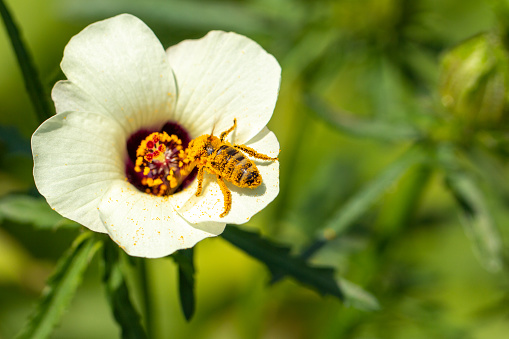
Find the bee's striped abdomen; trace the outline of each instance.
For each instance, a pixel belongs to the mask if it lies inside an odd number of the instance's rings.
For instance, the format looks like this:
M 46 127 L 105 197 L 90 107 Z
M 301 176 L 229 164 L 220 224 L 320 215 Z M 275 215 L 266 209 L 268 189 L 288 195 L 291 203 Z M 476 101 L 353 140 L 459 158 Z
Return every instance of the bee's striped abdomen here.
M 222 177 L 240 187 L 248 187 L 253 188 L 259 186 L 261 183 L 261 177 L 255 164 L 243 155 L 243 153 L 230 146 L 223 144 L 217 150 L 213 157 L 211 166 L 219 172 Z

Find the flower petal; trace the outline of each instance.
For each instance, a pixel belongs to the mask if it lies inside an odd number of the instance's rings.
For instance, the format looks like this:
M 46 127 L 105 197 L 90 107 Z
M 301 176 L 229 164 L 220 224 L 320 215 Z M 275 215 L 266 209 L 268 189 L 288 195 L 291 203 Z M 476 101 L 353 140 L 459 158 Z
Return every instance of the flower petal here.
M 222 222 L 206 222 L 194 227 L 179 215 L 172 206 L 171 197 L 159 197 L 142 193 L 125 181 L 117 180 L 105 194 L 99 206 L 100 215 L 111 238 L 115 241 L 129 254 L 135 256 L 154 258 L 166 256 L 177 250 L 192 247 L 199 241 L 209 237 L 216 236 L 222 233 L 226 224 Z
M 102 196 L 113 179 L 124 179 L 123 157 L 125 141 L 121 128 L 113 121 L 107 117 L 92 113 L 82 112 L 70 112 L 58 114 L 45 121 L 35 132 L 32 138 L 32 147 L 34 162 L 34 175 L 35 183 L 39 191 L 56 211 L 62 215 L 79 223 L 96 232 L 106 232 L 99 217 L 97 207 Z
M 255 42 L 246 37 L 230 32 L 212 31 L 200 40 L 186 40 L 167 49 L 168 57 L 176 76 L 179 93 L 175 117 L 194 137 L 211 133 L 214 125 L 216 134 L 228 129 L 232 124 L 234 118 L 238 119 L 238 127 L 235 133 L 238 143 L 244 143 L 254 137 L 265 126 L 272 116 L 279 90 L 281 69 L 276 59 Z
M 224 197 L 217 182 L 216 176 L 205 173 L 203 190 L 200 196 L 196 197 L 195 194 L 197 187 L 197 179 L 191 185 L 183 191 L 175 195 L 179 213 L 187 220 L 192 223 L 199 223 L 208 220 L 228 223 L 241 224 L 246 222 L 254 215 L 270 203 L 279 193 L 279 161 L 264 161 L 250 158 L 255 162 L 262 177 L 263 183 L 255 189 L 243 188 L 238 187 L 231 183 L 227 182 L 226 183 L 232 194 L 232 206 L 230 211 L 225 217 L 221 218 L 218 216 L 223 212 L 224 206 Z M 253 148 L 259 152 L 273 157 L 277 156 L 279 152 L 279 144 L 275 135 L 265 127 L 258 135 L 245 145 Z
M 69 81 L 58 81 L 53 90 L 52 95 L 58 113 L 69 111 L 91 111 L 109 116 L 117 121 L 128 135 L 142 127 L 159 127 L 169 119 L 174 107 L 176 94 L 175 81 L 163 47 L 152 31 L 141 20 L 131 15 L 123 14 L 118 16 L 92 24 L 71 39 L 65 49 L 61 67 Z

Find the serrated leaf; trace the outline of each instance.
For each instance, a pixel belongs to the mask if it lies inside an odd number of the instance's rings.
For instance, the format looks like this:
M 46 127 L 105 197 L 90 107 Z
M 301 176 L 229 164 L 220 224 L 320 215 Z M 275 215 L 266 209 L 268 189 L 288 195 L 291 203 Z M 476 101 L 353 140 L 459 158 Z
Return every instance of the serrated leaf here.
M 228 226 L 221 235 L 224 239 L 253 257 L 259 260 L 265 264 L 273 276 L 285 275 L 290 276 L 305 285 L 312 288 L 323 295 L 332 295 L 343 301 L 344 295 L 334 277 L 334 270 L 329 267 L 318 267 L 309 265 L 306 261 L 299 257 L 290 254 L 290 248 L 276 244 L 262 237 L 257 233 L 247 231 L 234 226 Z
M 77 227 L 79 225 L 66 219 L 56 212 L 49 206 L 44 198 L 38 198 L 30 196 L 20 195 L 12 195 L 0 199 L 0 220 L 4 218 L 20 223 L 27 224 L 31 224 L 38 228 L 57 228 L 60 226 L 70 226 Z
M 195 280 L 194 273 L 195 275 L 194 260 L 194 250 L 192 248 L 181 250 L 173 254 L 172 256 L 179 266 L 179 293 L 182 310 L 187 321 L 190 321 L 194 314 L 195 310 Z
M 2 18 L 22 72 L 24 83 L 38 118 L 41 123 L 53 115 L 53 112 L 48 101 L 48 96 L 43 87 L 40 81 L 38 72 L 36 70 L 35 65 L 21 37 L 21 35 L 12 17 L 3 0 L 0 0 L 0 14 Z
M 370 311 L 375 311 L 381 309 L 378 300 L 371 294 L 363 289 L 359 286 L 343 278 L 339 278 L 338 283 L 345 296 L 345 304 L 361 310 Z
M 361 217 L 387 190 L 392 185 L 412 166 L 420 162 L 424 161 L 425 157 L 422 149 L 418 147 L 413 147 L 405 153 L 398 159 L 387 167 L 383 172 L 370 182 L 356 194 L 347 201 L 332 217 L 323 227 L 320 237 L 327 239 L 331 239 L 336 237 Z
M 33 314 L 29 319 L 27 324 L 19 335 L 18 339 L 42 339 L 48 337 L 70 303 L 78 287 L 82 280 L 83 275 L 90 261 L 102 243 L 96 238 L 92 232 L 87 232 L 77 238 L 68 252 L 61 257 L 53 274 L 48 280 L 47 285 L 39 302 Z
M 357 117 L 352 113 L 339 109 L 331 107 L 314 95 L 306 95 L 305 101 L 309 108 L 319 117 L 335 128 L 343 132 L 357 137 L 368 138 L 372 138 L 378 140 L 394 142 L 394 141 L 417 140 L 421 135 L 413 126 L 401 124 L 396 124 L 384 121 L 376 120 L 369 120 Z
M 121 268 L 121 260 L 120 256 L 124 254 L 114 242 L 108 241 L 104 247 L 104 276 L 103 280 L 110 305 L 114 317 L 121 329 L 123 339 L 140 339 L 147 338 L 146 332 L 142 326 L 140 316 L 131 301 L 128 288 L 124 274 Z

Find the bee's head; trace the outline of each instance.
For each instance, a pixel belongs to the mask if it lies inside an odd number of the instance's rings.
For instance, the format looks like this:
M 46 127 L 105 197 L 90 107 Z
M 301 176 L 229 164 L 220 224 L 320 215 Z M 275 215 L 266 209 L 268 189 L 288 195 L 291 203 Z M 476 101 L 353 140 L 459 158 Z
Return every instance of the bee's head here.
M 215 139 L 218 139 L 211 135 L 203 135 L 199 137 L 192 140 L 189 144 L 188 148 L 189 156 L 195 159 L 208 156 L 214 152 L 215 148 L 213 145 Z

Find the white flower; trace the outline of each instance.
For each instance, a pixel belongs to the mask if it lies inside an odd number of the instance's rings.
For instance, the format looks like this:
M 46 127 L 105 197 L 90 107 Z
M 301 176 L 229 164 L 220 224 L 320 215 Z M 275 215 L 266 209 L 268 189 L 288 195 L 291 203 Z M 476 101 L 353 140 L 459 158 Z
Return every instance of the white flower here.
M 256 161 L 264 183 L 256 189 L 242 188 L 226 183 L 232 194 L 232 208 L 223 219 L 223 195 L 214 176 L 206 173 L 202 194 L 196 197 L 197 179 L 181 191 L 170 195 L 157 196 L 139 190 L 150 186 L 140 184 L 140 171 L 133 171 L 138 145 L 152 132 L 166 131 L 168 135 L 175 134 L 185 143 L 204 134 L 217 134 L 228 129 L 235 117 L 239 125 L 227 138 L 232 142 L 244 144 L 272 157 L 280 153 L 276 136 L 265 127 L 272 115 L 278 95 L 281 69 L 274 57 L 267 53 L 255 42 L 239 34 L 214 31 L 197 40 L 187 40 L 165 50 L 154 34 L 142 21 L 131 15 L 123 14 L 91 25 L 72 38 L 65 49 L 61 67 L 68 80 L 58 82 L 51 93 L 58 113 L 43 123 L 32 136 L 35 182 L 38 189 L 56 211 L 96 232 L 106 233 L 131 255 L 145 257 L 163 257 L 179 249 L 191 247 L 204 238 L 219 235 L 227 223 L 241 224 L 247 221 L 276 197 L 279 191 L 279 165 L 277 161 Z

